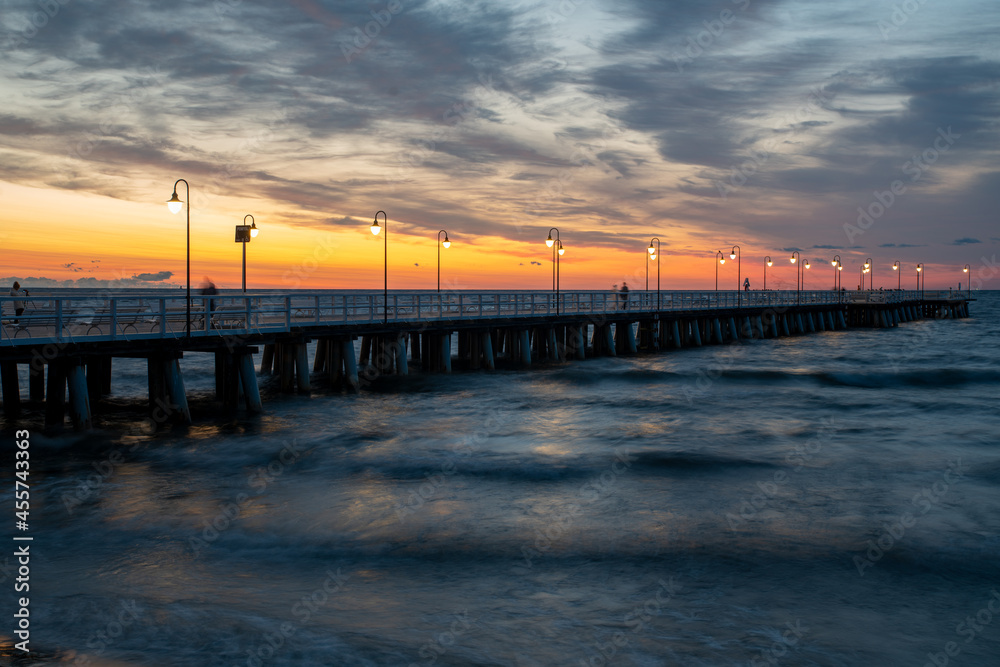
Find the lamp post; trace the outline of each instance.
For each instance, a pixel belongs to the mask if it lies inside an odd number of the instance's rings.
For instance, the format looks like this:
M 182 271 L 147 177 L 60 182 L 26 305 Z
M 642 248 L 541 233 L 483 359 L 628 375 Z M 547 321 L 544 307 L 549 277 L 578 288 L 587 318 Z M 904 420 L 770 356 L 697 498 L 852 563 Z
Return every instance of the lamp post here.
M 187 216 L 186 227 L 186 336 L 190 338 L 191 318 L 191 290 L 190 267 L 190 192 L 188 182 L 184 179 L 178 179 L 173 186 L 173 192 L 171 198 L 167 201 L 168 209 L 174 214 L 178 213 L 185 202 L 179 199 L 177 193 L 177 185 L 182 182 L 185 184 L 186 194 L 186 212 Z
M 387 236 L 388 232 L 387 227 L 387 214 L 383 211 L 378 211 L 375 215 L 373 223 L 370 228 L 373 235 L 378 236 L 382 229 L 379 225 L 378 218 L 379 213 L 383 215 L 384 226 L 386 227 L 383 237 L 384 245 L 384 300 L 383 307 L 384 323 L 387 323 L 387 305 L 388 301 L 387 296 Z
M 796 298 L 796 303 L 799 303 L 799 294 L 801 287 L 801 265 L 799 265 L 795 267 L 796 269 L 797 286 L 796 289 L 797 293 Z M 789 261 L 794 265 L 796 264 L 797 260 L 801 258 L 799 251 L 793 251 Z
M 895 261 L 893 265 L 893 270 L 897 272 L 897 291 L 900 291 L 901 287 L 901 264 L 899 261 Z
M 806 276 L 805 271 L 811 268 L 810 260 L 806 259 L 802 264 L 802 290 L 805 290 L 805 285 L 804 281 Z
M 837 253 L 831 261 L 831 265 L 835 268 L 834 275 L 834 290 L 839 292 L 839 288 L 838 281 L 839 275 L 838 266 L 841 261 L 841 256 Z
M 447 249 L 451 244 L 448 234 L 445 230 L 440 230 L 437 234 L 437 291 L 440 292 L 440 258 L 441 254 L 440 251 L 442 246 Z M 441 238 L 442 232 L 446 236 L 442 242 Z
M 721 251 L 717 251 L 715 258 L 719 260 L 716 265 L 715 290 L 718 291 L 718 268 L 720 264 L 725 264 L 725 257 Z
M 921 292 L 920 298 L 923 299 L 923 292 L 921 289 L 921 276 L 923 269 L 923 263 L 918 263 L 916 267 L 916 274 L 917 284 L 916 289 Z M 924 285 L 925 283 L 925 276 L 924 278 Z
M 730 254 L 730 259 L 737 259 L 738 263 L 737 295 L 738 297 L 738 306 L 741 307 L 742 303 L 742 299 L 741 260 L 741 250 L 738 245 L 734 245 Z
M 766 256 L 764 259 L 763 274 L 763 285 L 762 290 L 766 292 L 766 282 L 767 268 L 773 265 L 773 263 L 770 257 Z
M 559 257 L 563 255 L 564 251 L 560 237 L 560 231 L 553 226 L 549 231 L 545 242 L 547 246 L 553 249 L 553 287 L 556 297 L 556 313 L 558 316 L 560 310 L 559 297 Z M 557 233 L 553 240 L 552 233 L 554 231 Z
M 236 225 L 235 232 L 235 241 L 242 244 L 242 290 L 245 295 L 247 290 L 246 283 L 246 245 L 251 239 L 256 237 L 259 232 L 252 215 L 248 214 L 241 225 Z M 247 217 L 251 220 L 251 225 L 245 225 Z
M 969 276 L 967 280 L 967 298 L 971 298 L 971 276 Z M 969 264 L 966 264 L 963 269 L 963 273 L 969 274 L 971 268 Z
M 647 292 L 648 290 L 648 259 L 655 259 L 657 264 L 657 311 L 659 311 L 661 302 L 660 295 L 660 241 L 657 237 L 653 237 L 647 249 L 648 253 L 647 266 Z M 654 249 L 654 240 L 656 244 Z
M 866 269 L 866 273 L 869 273 L 869 289 L 874 291 L 873 282 L 874 270 L 872 258 L 867 258 L 865 265 Z

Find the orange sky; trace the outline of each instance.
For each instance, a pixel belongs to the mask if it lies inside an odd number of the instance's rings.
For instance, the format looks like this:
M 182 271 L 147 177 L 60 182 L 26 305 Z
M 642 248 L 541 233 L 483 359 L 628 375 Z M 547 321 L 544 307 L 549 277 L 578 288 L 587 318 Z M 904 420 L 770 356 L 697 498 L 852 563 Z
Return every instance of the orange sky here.
M 3 189 L 5 205 L 0 213 L 0 227 L 5 254 L 2 275 L 70 280 L 86 277 L 109 280 L 162 271 L 174 272 L 167 281 L 150 285 L 184 285 L 185 211 L 172 215 L 164 204 L 170 193 L 169 183 L 160 201 L 141 203 L 64 190 L 49 190 L 6 184 Z M 252 214 L 261 232 L 247 247 L 248 288 L 349 288 L 374 289 L 382 287 L 382 238 L 370 234 L 370 218 L 350 224 L 305 226 L 285 224 L 265 211 Z M 441 250 L 442 286 L 457 289 L 549 289 L 551 285 L 551 252 L 540 235 L 537 243 L 518 243 L 494 237 L 475 237 L 449 230 L 452 247 Z M 197 285 L 208 275 L 222 288 L 240 287 L 241 247 L 234 241 L 235 225 L 243 223 L 240 215 L 224 210 L 229 202 L 214 199 L 192 210 L 192 284 Z M 645 287 L 645 247 L 640 243 L 634 252 L 573 245 L 573 231 L 562 227 L 561 234 L 566 251 L 560 261 L 560 285 L 565 290 L 606 289 L 625 281 L 635 290 Z M 404 222 L 389 218 L 389 289 L 433 289 L 436 285 L 436 239 L 407 235 Z M 664 253 L 661 266 L 661 289 L 715 289 L 715 266 L 711 250 L 701 255 Z M 768 286 L 773 289 L 795 289 L 795 268 L 778 252 L 766 251 L 776 263 L 768 271 Z M 832 270 L 824 259 L 806 273 L 806 289 L 825 289 L 832 286 Z M 753 258 L 748 247 L 741 271 L 755 289 L 761 287 L 763 252 Z M 888 258 L 876 263 L 875 286 L 896 287 L 896 277 Z M 849 289 L 858 285 L 857 263 L 865 259 L 844 254 L 843 285 Z M 737 284 L 735 261 L 719 267 L 719 288 L 734 289 Z M 948 286 L 943 267 L 928 264 L 929 286 Z M 903 269 L 904 288 L 916 285 L 912 270 Z M 650 287 L 656 289 L 656 264 L 650 261 Z M 950 281 L 955 284 L 965 277 L 959 272 Z

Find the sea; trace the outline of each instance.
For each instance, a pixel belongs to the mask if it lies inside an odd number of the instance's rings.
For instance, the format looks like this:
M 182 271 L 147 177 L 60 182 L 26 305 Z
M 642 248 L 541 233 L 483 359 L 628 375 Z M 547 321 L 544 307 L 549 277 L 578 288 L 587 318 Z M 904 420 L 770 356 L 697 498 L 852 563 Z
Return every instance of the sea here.
M 967 319 L 914 321 L 889 329 L 854 329 L 631 356 L 537 365 L 528 370 L 468 371 L 381 378 L 357 395 L 334 391 L 317 380 L 310 396 L 280 394 L 271 378 L 261 378 L 265 414 L 225 416 L 214 401 L 212 357 L 189 353 L 182 361 L 195 425 L 152 429 L 145 415 L 146 369 L 142 360 L 115 360 L 113 391 L 91 433 L 46 434 L 39 428 L 0 422 L 7 543 L 0 557 L 0 665 L 257 667 L 266 665 L 533 666 L 771 665 L 965 666 L 1000 665 L 1000 292 L 979 291 Z M 15 442 L 30 440 L 30 530 L 14 531 Z M 15 592 L 18 575 L 15 535 L 30 534 L 30 591 Z M 14 648 L 21 596 L 30 600 L 30 656 Z

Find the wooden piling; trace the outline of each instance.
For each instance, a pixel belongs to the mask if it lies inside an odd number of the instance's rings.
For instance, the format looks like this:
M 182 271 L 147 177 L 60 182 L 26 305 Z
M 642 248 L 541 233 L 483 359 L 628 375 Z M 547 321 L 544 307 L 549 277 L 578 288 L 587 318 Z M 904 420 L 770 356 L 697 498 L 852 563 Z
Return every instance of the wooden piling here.
M 2 387 L 3 409 L 5 416 L 11 419 L 15 419 L 20 416 L 21 410 L 21 401 L 20 397 L 17 367 L 17 363 L 13 361 L 0 362 L 0 376 L 2 376 Z
M 66 374 L 69 391 L 69 401 L 70 415 L 74 430 L 79 431 L 89 430 L 92 426 L 92 419 L 85 369 L 82 363 L 78 360 L 73 360 L 76 362 L 70 364 L 66 370 Z

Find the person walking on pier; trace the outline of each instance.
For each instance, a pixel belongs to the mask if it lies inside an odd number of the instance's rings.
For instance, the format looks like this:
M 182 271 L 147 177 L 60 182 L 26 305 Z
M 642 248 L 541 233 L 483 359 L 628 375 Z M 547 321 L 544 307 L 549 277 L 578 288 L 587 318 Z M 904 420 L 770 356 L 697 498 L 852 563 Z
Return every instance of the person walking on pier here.
M 12 303 L 15 310 L 15 316 L 14 323 L 19 324 L 19 318 L 23 313 L 25 309 L 25 302 L 21 299 L 17 299 Z M 23 297 L 28 296 L 27 290 L 21 290 L 20 287 L 19 282 L 15 281 L 9 293 L 10 297 Z
M 622 310 L 627 310 L 629 306 L 629 296 L 628 298 L 629 289 L 626 282 L 623 281 L 621 289 L 622 305 Z
M 218 291 L 214 283 L 206 276 L 203 283 L 201 293 L 204 295 L 209 296 L 216 295 Z M 210 320 L 214 315 L 214 308 L 215 300 L 210 298 L 211 299 L 207 299 L 207 304 L 208 316 Z
M 746 278 L 745 278 L 743 286 L 745 291 L 749 291 L 750 287 L 750 282 L 748 277 Z

